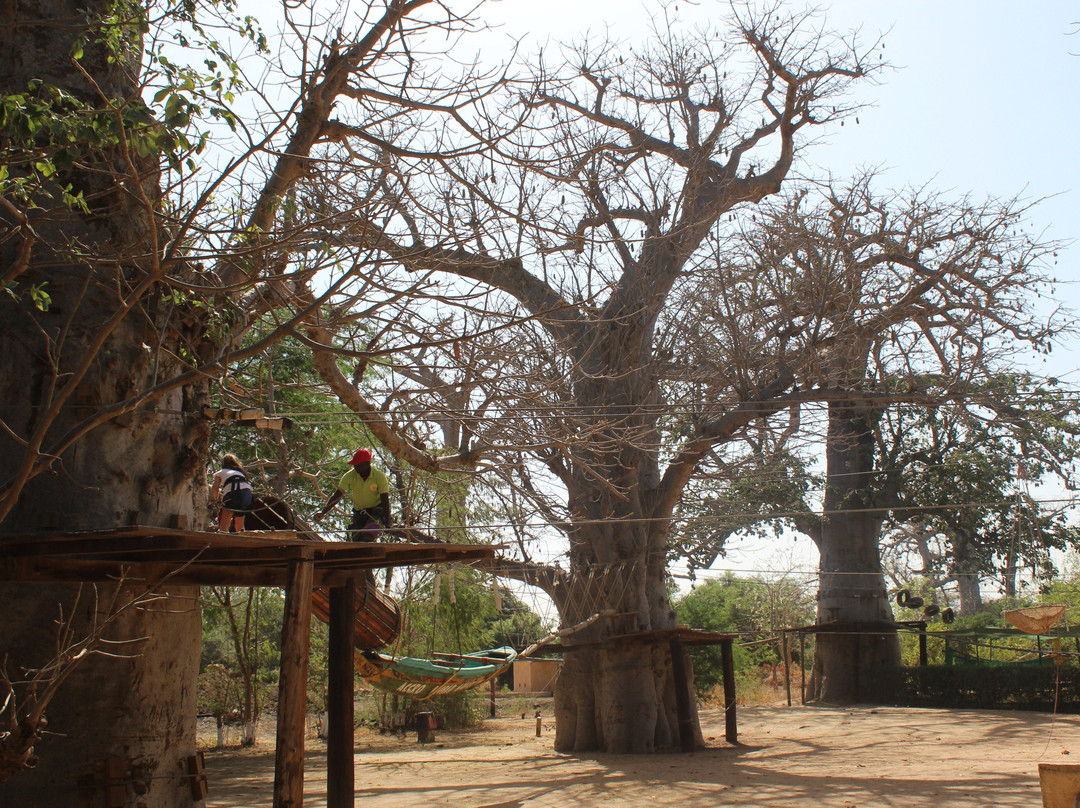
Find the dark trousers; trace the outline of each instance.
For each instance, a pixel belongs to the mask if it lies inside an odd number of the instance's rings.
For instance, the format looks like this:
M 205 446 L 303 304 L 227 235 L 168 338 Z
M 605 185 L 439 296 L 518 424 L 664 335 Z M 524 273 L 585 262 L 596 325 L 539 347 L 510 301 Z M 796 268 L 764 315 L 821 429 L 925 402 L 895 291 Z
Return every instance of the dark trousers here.
M 380 513 L 373 510 L 363 509 L 353 509 L 352 518 L 347 529 L 348 541 L 376 541 L 383 526 L 383 520 Z

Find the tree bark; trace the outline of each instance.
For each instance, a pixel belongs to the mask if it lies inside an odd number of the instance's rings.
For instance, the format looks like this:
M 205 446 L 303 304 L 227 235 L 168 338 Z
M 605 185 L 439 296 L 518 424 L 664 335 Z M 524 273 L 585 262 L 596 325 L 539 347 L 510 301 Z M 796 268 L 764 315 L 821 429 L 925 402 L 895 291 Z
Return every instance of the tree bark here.
M 655 445 L 655 417 L 641 414 L 652 397 L 655 381 L 642 371 L 650 340 L 650 326 L 637 322 L 638 333 L 606 343 L 600 338 L 581 354 L 577 367 L 587 369 L 594 360 L 602 364 L 575 384 L 577 401 L 604 402 L 606 406 L 585 410 L 582 417 L 613 425 L 608 431 L 611 440 L 598 440 L 577 448 L 576 462 L 568 481 L 570 509 L 578 518 L 570 536 L 570 572 L 565 591 L 557 600 L 564 623 L 576 623 L 600 612 L 611 614 L 571 639 L 583 648 L 567 653 L 556 694 L 556 749 L 568 752 L 646 753 L 680 747 L 677 687 L 688 687 L 686 682 L 675 683 L 669 640 L 634 636 L 675 627 L 677 621 L 666 590 L 666 551 L 669 522 L 654 510 L 660 481 Z M 695 746 L 704 745 L 695 708 L 689 729 Z M 614 346 L 636 345 L 641 353 L 621 352 Z
M 688 683 L 675 683 L 670 644 L 666 641 L 636 641 L 627 637 L 641 631 L 638 615 L 603 620 L 599 628 L 575 634 L 567 646 L 582 646 L 577 650 L 567 650 L 555 695 L 556 738 L 554 747 L 561 752 L 576 753 L 600 750 L 617 754 L 639 754 L 678 749 L 680 745 L 679 714 L 676 686 L 688 688 Z M 694 747 L 704 746 L 696 710 L 691 704 L 689 730 Z
M 820 575 L 818 598 L 818 624 L 836 624 L 836 630 L 818 633 L 810 698 L 826 703 L 849 704 L 874 701 L 881 695 L 875 690 L 876 674 L 881 668 L 900 664 L 899 647 L 880 560 L 879 541 L 884 512 L 873 507 L 874 433 L 875 412 L 849 403 L 829 405 L 829 432 L 827 444 L 827 479 L 823 523 L 819 541 Z
M 959 617 L 969 617 L 979 613 L 982 609 L 982 603 L 980 585 L 980 577 L 979 573 L 956 572 L 954 576 L 959 590 Z
M 157 198 L 157 160 L 135 161 L 115 146 L 79 155 L 88 170 L 61 177 L 85 193 L 90 213 L 28 208 L 39 241 L 10 237 L 0 244 L 0 266 L 7 270 L 29 253 L 30 259 L 18 274 L 17 297 L 0 293 L 0 415 L 6 428 L 0 431 L 3 486 L 21 485 L 21 494 L 0 525 L 0 536 L 51 531 L 114 528 L 132 523 L 165 526 L 176 520 L 190 524 L 204 502 L 208 430 L 198 413 L 207 396 L 203 385 L 180 388 L 156 401 L 157 408 L 134 408 L 99 423 L 73 442 L 65 438 L 117 403 L 132 400 L 177 370 L 180 341 L 202 328 L 183 324 L 156 284 L 152 211 L 146 206 Z M 6 784 L 0 802 L 30 808 L 75 804 L 79 793 L 100 802 L 104 787 L 100 764 L 108 755 L 124 758 L 127 800 L 161 808 L 176 808 L 193 804 L 180 762 L 195 751 L 195 691 L 201 623 L 195 587 L 154 586 L 162 598 L 142 607 L 125 609 L 105 636 L 122 643 L 82 662 L 48 706 L 49 733 L 36 750 L 41 763 Z M 4 30 L 0 51 L 0 94 L 27 93 L 29 79 L 40 79 L 97 106 L 106 97 L 125 99 L 137 95 L 131 63 L 109 59 L 85 21 L 112 8 L 109 2 L 9 2 L 5 18 L 26 21 Z M 75 611 L 77 587 L 0 584 L 0 649 L 11 667 L 46 665 L 56 654 L 56 622 L 59 614 L 82 636 L 107 615 L 109 602 L 127 603 L 144 591 L 144 583 L 128 582 L 84 591 Z M 72 36 L 90 33 L 81 64 L 95 85 L 71 66 Z M 44 283 L 52 304 L 40 312 L 24 290 Z M 52 470 L 18 479 L 21 470 L 46 465 Z M 15 219 L 7 216 L 0 223 L 12 233 Z

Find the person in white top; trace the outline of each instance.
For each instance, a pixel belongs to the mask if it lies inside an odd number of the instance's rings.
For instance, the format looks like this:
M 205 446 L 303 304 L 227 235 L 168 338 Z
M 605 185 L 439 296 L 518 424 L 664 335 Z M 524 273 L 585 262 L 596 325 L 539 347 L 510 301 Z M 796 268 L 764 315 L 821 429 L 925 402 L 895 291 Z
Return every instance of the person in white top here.
M 243 467 L 237 457 L 231 453 L 225 455 L 222 461 L 223 468 L 214 474 L 210 496 L 211 502 L 221 502 L 221 508 L 218 521 L 218 531 L 223 532 L 243 532 L 246 512 L 250 510 L 253 498 L 252 488 Z

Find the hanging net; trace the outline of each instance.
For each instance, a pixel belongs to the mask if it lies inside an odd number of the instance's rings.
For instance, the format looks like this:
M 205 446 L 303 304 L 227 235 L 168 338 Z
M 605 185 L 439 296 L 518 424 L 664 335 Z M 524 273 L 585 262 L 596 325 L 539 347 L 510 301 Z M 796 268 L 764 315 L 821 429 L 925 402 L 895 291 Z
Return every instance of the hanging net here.
M 1050 605 L 1048 606 L 1029 607 L 1013 610 L 1002 611 L 1002 616 L 1011 624 L 1025 633 L 1038 635 L 1045 632 L 1058 622 L 1064 613 L 1066 607 L 1062 605 Z

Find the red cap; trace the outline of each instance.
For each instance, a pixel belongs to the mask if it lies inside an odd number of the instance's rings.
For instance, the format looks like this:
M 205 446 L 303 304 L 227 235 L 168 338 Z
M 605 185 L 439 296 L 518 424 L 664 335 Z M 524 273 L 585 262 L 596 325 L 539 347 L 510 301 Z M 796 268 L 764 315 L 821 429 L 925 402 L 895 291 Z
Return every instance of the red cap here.
M 363 462 L 370 462 L 372 459 L 372 455 L 370 451 L 366 449 L 358 449 L 349 462 L 349 464 L 354 466 Z

